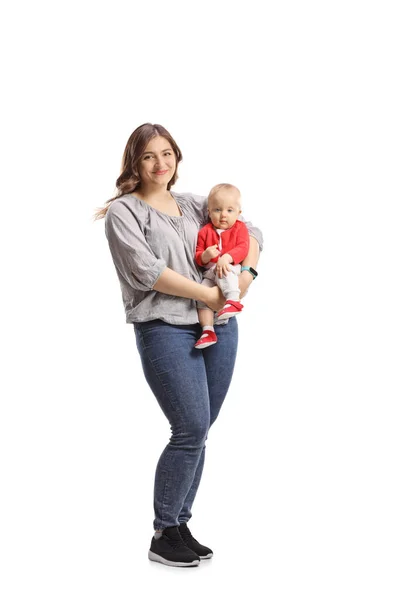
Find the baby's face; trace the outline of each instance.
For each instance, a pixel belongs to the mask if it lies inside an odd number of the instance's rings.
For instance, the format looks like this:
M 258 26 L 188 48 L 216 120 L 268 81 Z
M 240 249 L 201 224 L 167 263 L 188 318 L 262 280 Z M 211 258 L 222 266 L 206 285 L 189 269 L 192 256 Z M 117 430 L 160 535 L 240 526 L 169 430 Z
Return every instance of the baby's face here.
M 234 225 L 241 212 L 240 203 L 240 196 L 235 190 L 220 190 L 209 198 L 208 207 L 208 211 L 211 221 L 216 228 L 221 229 L 228 229 Z

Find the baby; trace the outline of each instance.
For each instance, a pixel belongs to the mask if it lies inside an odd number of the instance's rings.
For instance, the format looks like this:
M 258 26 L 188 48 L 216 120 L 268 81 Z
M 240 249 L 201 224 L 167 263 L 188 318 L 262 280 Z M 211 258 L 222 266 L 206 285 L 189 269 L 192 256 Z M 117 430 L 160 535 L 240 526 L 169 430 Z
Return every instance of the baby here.
M 249 250 L 249 236 L 247 226 L 237 218 L 241 213 L 240 193 L 237 187 L 230 184 L 220 184 L 213 187 L 208 197 L 208 213 L 211 221 L 199 231 L 195 257 L 197 263 L 205 269 L 202 284 L 212 287 L 218 284 L 226 300 L 224 307 L 217 314 L 214 321 L 214 312 L 204 304 L 199 302 L 198 307 L 199 322 L 202 327 L 202 334 L 195 344 L 195 348 L 202 349 L 216 343 L 217 339 L 213 325 L 226 320 L 242 311 L 243 305 L 239 302 L 240 292 L 238 281 L 238 276 L 241 271 L 241 263 L 247 255 Z

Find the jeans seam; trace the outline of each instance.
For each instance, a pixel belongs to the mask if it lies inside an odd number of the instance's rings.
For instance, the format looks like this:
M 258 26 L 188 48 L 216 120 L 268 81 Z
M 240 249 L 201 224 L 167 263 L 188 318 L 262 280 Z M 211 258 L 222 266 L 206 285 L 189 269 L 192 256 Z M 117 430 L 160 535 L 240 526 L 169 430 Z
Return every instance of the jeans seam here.
M 140 337 L 143 351 L 153 372 L 159 383 L 167 399 L 172 410 L 178 416 L 182 425 L 182 416 L 181 411 L 176 408 L 173 404 L 169 393 L 157 372 L 153 361 L 149 355 L 148 348 L 145 343 L 143 332 L 139 330 Z M 156 528 L 163 529 L 165 524 L 165 514 L 166 498 L 169 491 L 169 486 L 171 475 L 171 469 L 169 468 L 168 470 L 164 471 L 165 479 L 164 487 L 162 495 L 160 511 L 160 525 L 159 523 Z M 167 459 L 169 459 L 170 453 L 166 452 Z
M 173 411 L 174 412 L 179 415 L 181 421 L 182 416 L 180 411 L 174 405 L 171 400 L 171 397 L 169 393 L 157 372 L 152 359 L 148 353 L 148 348 L 144 342 L 144 337 L 141 331 L 140 333 L 142 340 L 142 344 L 143 350 L 156 377 L 161 386 L 168 401 Z M 155 396 L 154 392 L 153 393 Z
M 166 473 L 166 477 L 164 487 L 162 498 L 161 514 L 160 518 L 161 522 L 161 524 L 160 528 L 163 528 L 165 520 L 164 521 L 165 509 L 165 504 L 166 504 L 165 500 L 167 493 L 167 489 L 169 481 L 170 473 L 170 471 L 163 472 Z

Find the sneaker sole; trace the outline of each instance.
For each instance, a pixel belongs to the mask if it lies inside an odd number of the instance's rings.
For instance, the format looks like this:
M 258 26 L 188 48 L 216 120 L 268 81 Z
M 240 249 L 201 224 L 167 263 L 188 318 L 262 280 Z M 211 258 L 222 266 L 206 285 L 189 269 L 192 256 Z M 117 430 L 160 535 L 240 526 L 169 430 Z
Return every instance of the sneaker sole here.
M 209 554 L 205 556 L 201 556 L 200 559 L 201 560 L 211 559 L 213 557 L 213 553 L 212 553 L 210 554 Z
M 170 561 L 158 555 L 151 551 L 149 551 L 148 554 L 148 558 L 152 561 L 161 563 L 168 566 L 181 567 L 194 567 L 199 565 L 200 561 L 200 558 L 199 560 L 195 560 L 189 563 L 183 562 Z
M 198 349 L 203 349 L 216 343 L 215 341 L 211 342 L 210 342 L 199 345 L 195 345 L 195 348 Z
M 235 312 L 225 313 L 226 314 L 219 316 L 221 317 L 216 317 L 215 321 L 214 319 L 214 324 L 218 324 L 221 320 L 221 322 L 228 319 L 241 313 L 243 311 L 239 311 Z

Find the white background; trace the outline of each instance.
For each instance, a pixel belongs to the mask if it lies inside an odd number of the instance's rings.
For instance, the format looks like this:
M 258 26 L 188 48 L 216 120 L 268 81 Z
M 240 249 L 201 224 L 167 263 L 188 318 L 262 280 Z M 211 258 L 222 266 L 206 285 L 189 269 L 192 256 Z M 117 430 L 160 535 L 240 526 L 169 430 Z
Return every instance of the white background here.
M 392 1 L 168 2 L 17 2 L 2 17 L 3 92 L 2 97 L 2 289 L 1 524 L 1 596 L 3 600 L 178 598 L 357 599 L 399 599 L 399 256 L 399 21 Z M 240 349 L 233 384 L 218 422 L 210 433 L 207 462 L 191 525 L 195 536 L 215 550 L 214 559 L 196 569 L 172 569 L 148 562 L 147 552 L 152 532 L 152 489 L 155 464 L 169 436 L 169 427 L 143 379 L 131 326 L 126 326 L 119 286 L 104 235 L 104 222 L 93 223 L 92 214 L 112 195 L 126 141 L 134 128 L 146 121 L 165 125 L 184 152 L 176 190 L 206 194 L 215 182 L 230 181 L 242 190 L 244 215 L 264 230 L 265 248 L 240 321 Z

